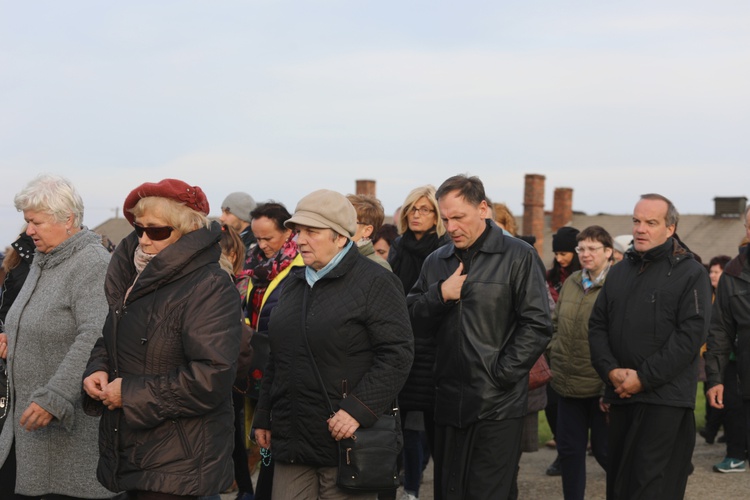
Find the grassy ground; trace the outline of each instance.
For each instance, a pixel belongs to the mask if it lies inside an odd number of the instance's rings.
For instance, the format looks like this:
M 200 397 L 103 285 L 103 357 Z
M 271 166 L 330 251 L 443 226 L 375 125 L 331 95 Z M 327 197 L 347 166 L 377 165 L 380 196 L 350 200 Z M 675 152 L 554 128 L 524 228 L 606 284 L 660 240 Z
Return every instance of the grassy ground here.
M 701 382 L 698 386 L 696 397 L 696 407 L 695 411 L 696 429 L 699 429 L 705 425 L 705 396 L 703 390 L 703 383 Z M 548 441 L 552 439 L 552 435 L 544 410 L 539 413 L 539 442 L 542 446 Z

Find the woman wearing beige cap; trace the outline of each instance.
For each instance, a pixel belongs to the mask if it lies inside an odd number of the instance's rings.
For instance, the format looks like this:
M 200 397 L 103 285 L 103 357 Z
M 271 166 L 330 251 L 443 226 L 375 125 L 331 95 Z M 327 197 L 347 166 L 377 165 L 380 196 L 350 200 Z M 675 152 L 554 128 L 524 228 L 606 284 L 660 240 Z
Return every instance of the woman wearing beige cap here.
M 389 409 L 407 377 L 413 358 L 413 339 L 401 283 L 395 275 L 361 255 L 350 239 L 356 231 L 356 212 L 345 196 L 332 191 L 320 189 L 301 199 L 292 217 L 284 225 L 298 231 L 297 245 L 306 267 L 292 270 L 279 302 L 271 313 L 269 334 L 271 353 L 263 380 L 254 422 L 255 438 L 260 446 L 272 449 L 275 463 L 273 499 L 306 498 L 339 499 L 354 496 L 336 486 L 338 451 L 337 441 L 352 436 L 359 426 L 370 427 Z M 336 413 L 331 414 L 318 380 L 315 365 Z M 376 493 L 364 494 L 374 499 Z

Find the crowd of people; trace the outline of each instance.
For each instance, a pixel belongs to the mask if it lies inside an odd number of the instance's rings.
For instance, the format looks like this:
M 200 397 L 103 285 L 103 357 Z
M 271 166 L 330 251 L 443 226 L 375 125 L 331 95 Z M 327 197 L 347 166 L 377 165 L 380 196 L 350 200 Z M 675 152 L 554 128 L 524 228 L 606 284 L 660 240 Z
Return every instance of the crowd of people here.
M 679 213 L 670 200 L 659 194 L 644 194 L 634 203 L 632 235 L 611 236 L 603 226 L 561 227 L 553 237 L 554 263 L 547 270 L 533 246 L 533 237 L 519 236 L 508 207 L 490 202 L 479 178 L 460 175 L 409 192 L 390 225 L 377 198 L 322 189 L 301 198 L 292 212 L 273 199 L 259 204 L 248 192 L 229 193 L 222 203 L 219 221 L 209 220 L 209 201 L 201 188 L 174 178 L 140 184 L 127 195 L 122 211 L 134 230 L 114 248 L 83 224 L 84 204 L 75 187 L 63 177 L 44 175 L 33 179 L 13 200 L 26 225 L 4 259 L 0 321 L 0 497 L 11 499 L 119 498 L 143 500 L 214 499 L 234 485 L 237 500 L 370 498 L 416 500 L 428 460 L 434 461 L 434 499 L 514 498 L 534 496 L 516 486 L 520 454 L 537 448 L 537 413 L 544 408 L 558 454 L 546 474 L 560 475 L 565 499 L 584 499 L 586 487 L 587 450 L 607 473 L 607 499 L 684 498 L 696 436 L 694 412 L 699 372 L 706 392 L 707 422 L 699 434 L 712 444 L 722 424 L 727 441 L 727 457 L 714 467 L 717 472 L 744 471 L 750 433 L 750 262 L 744 245 L 735 258 L 715 256 L 706 267 L 677 235 Z M 356 492 L 339 485 L 340 444 L 392 414 L 398 407 L 404 448 L 398 453 L 403 488 Z M 529 389 L 529 373 L 541 360 L 548 363 L 552 376 L 546 387 Z M 258 454 L 258 474 L 254 485 L 247 458 Z M 744 216 L 750 238 L 750 208 Z

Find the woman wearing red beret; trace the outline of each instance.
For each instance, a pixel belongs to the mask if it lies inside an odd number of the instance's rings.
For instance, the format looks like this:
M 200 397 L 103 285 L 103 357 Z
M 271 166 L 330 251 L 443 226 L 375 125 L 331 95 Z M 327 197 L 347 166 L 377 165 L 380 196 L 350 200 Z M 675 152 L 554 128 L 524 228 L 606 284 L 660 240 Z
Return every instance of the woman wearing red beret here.
M 193 498 L 222 491 L 232 483 L 233 415 L 231 397 L 241 333 L 240 299 L 229 274 L 220 265 L 220 225 L 205 218 L 210 208 L 202 190 L 175 179 L 141 185 L 126 197 L 123 213 L 135 229 L 115 250 L 107 273 L 105 289 L 109 310 L 102 337 L 92 351 L 84 377 L 85 410 L 102 414 L 99 438 L 100 457 L 97 473 L 98 480 L 111 491 L 127 491 L 130 499 Z

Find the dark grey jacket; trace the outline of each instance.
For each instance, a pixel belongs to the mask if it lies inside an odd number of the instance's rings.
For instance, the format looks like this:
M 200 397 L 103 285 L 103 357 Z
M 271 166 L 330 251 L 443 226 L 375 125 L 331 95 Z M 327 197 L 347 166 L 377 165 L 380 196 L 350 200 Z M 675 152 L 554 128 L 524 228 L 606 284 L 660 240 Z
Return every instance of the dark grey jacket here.
M 407 297 L 416 335 L 434 335 L 437 346 L 435 369 L 436 400 L 435 405 L 435 421 L 439 424 L 460 427 L 469 426 L 479 420 L 499 420 L 525 416 L 529 371 L 549 343 L 552 331 L 543 265 L 536 251 L 522 240 L 504 235 L 496 224 L 490 222 L 488 235 L 473 258 L 459 301 L 442 302 L 439 286 L 458 268 L 459 260 L 453 243 L 442 246 L 427 257 L 418 280 Z
M 605 384 L 605 402 L 617 404 L 647 403 L 669 406 L 694 408 L 697 382 L 699 349 L 705 340 L 709 325 L 711 308 L 711 289 L 708 274 L 703 266 L 694 259 L 692 254 L 674 239 L 670 237 L 665 244 L 641 254 L 631 250 L 626 253 L 623 260 L 611 268 L 593 309 L 589 322 L 589 336 L 592 364 Z M 636 370 L 644 390 L 624 400 L 619 397 L 609 379 L 609 372 L 616 368 L 628 368 Z
M 272 311 L 269 324 L 270 356 L 263 378 L 260 398 L 256 408 L 253 427 L 272 430 L 271 442 L 274 459 L 280 462 L 320 466 L 335 466 L 338 462 L 338 446 L 328 430 L 327 423 L 330 414 L 302 335 L 307 338 L 334 410 L 344 409 L 364 427 L 370 427 L 388 409 L 406 380 L 413 358 L 413 339 L 401 284 L 396 276 L 374 262 L 360 255 L 356 245 L 352 245 L 343 258 L 333 269 L 310 288 L 305 278 L 305 268 L 294 268 L 287 279 L 278 304 Z M 306 310 L 301 306 L 307 292 Z
M 723 375 L 731 352 L 735 352 L 737 359 L 737 365 L 743 399 L 750 399 L 750 263 L 748 247 L 744 247 L 738 256 L 726 265 L 717 288 L 705 356 L 707 380 L 709 387 L 723 383 Z
M 100 429 L 100 456 L 97 474 L 99 481 L 112 491 L 144 490 L 183 495 L 209 495 L 223 490 L 232 483 L 233 414 L 231 397 L 241 334 L 240 299 L 230 277 L 218 264 L 220 225 L 213 223 L 211 229 L 199 229 L 185 235 L 155 256 L 142 272 L 125 302 L 124 298 L 136 275 L 132 256 L 139 241 L 133 232 L 115 250 L 108 270 L 105 288 L 110 309 L 101 338 L 92 351 L 85 376 L 100 370 L 108 372 L 110 380 L 122 376 L 122 409 L 107 411 L 100 402 L 85 397 L 86 412 L 102 414 Z

